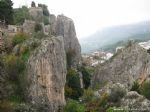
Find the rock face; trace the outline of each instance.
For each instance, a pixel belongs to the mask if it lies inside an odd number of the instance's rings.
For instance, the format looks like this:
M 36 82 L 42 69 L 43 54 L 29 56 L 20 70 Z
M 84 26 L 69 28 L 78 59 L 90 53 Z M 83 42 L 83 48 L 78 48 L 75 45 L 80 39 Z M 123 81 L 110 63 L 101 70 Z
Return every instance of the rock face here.
M 26 20 L 25 21 L 23 25 L 23 32 L 28 33 L 33 33 L 35 28 L 36 23 L 34 22 L 36 21 Z
M 58 15 L 57 17 L 56 30 L 56 36 L 63 36 L 64 38 L 64 44 L 66 53 L 72 53 L 72 58 L 71 62 L 72 66 L 75 66 L 80 63 L 81 57 L 81 49 L 80 45 L 76 36 L 76 33 L 73 21 L 69 18 L 62 15 Z
M 110 59 L 110 60 L 103 64 L 98 66 L 97 69 L 94 74 L 92 78 L 92 85 L 93 87 L 98 84 L 103 85 L 103 84 L 107 84 L 107 82 L 111 81 L 114 83 L 119 83 L 123 84 L 128 87 L 131 87 L 134 81 L 137 80 L 140 82 L 138 83 L 143 83 L 146 78 L 149 77 L 150 67 L 150 56 L 145 49 L 144 49 L 136 43 L 130 42 L 129 43 L 129 44 L 123 51 L 119 52 Z
M 57 19 L 55 15 L 51 14 L 50 15 L 50 29 L 51 35 L 56 35 L 56 27 Z
M 32 7 L 30 8 L 29 9 L 29 13 L 36 22 L 43 22 L 43 9 L 40 7 Z
M 62 107 L 65 103 L 64 93 L 64 89 L 66 77 L 66 57 L 64 48 L 63 39 L 62 37 L 51 37 L 53 38 L 48 38 L 42 41 L 41 45 L 36 49 L 29 59 L 28 64 L 28 78 L 27 76 L 29 86 L 28 87 L 28 98 L 31 103 L 37 108 L 39 108 L 39 111 L 46 112 L 54 112 L 61 111 Z
M 8 96 L 10 96 L 14 93 L 13 86 L 9 83 L 8 78 L 8 76 L 6 70 L 5 71 L 4 66 L 2 62 L 1 61 L 2 61 L 0 57 L 0 102 L 2 99 L 8 98 Z
M 112 97 L 116 96 L 113 94 L 118 94 L 118 92 L 121 96 L 121 94 L 124 95 L 126 94 L 128 90 L 127 89 L 125 86 L 119 83 L 116 83 L 112 84 L 112 82 L 109 82 L 109 83 L 99 90 L 94 92 L 94 94 L 96 97 L 100 97 L 104 94 L 106 94 Z M 119 97 L 118 95 L 117 97 Z
M 130 110 L 130 108 L 133 112 L 134 110 L 131 109 L 139 109 L 135 111 L 139 112 L 143 112 L 147 111 L 148 112 L 150 105 L 150 101 L 145 98 L 141 95 L 140 96 L 137 92 L 133 91 L 130 91 L 130 93 L 129 91 L 121 101 L 120 103 L 122 108 Z

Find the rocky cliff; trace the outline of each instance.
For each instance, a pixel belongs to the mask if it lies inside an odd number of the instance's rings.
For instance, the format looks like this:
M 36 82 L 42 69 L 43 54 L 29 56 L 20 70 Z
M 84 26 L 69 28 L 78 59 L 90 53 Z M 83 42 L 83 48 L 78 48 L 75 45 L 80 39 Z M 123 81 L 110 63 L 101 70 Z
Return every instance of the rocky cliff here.
M 93 76 L 92 81 L 92 85 L 93 87 L 98 84 L 99 85 L 103 84 L 107 84 L 107 82 L 111 81 L 114 83 L 118 83 L 118 82 L 127 86 L 127 87 L 131 87 L 134 81 L 138 80 L 140 82 L 138 83 L 143 83 L 144 79 L 145 81 L 148 76 L 149 78 L 150 66 L 150 56 L 145 49 L 144 49 L 136 43 L 132 42 L 129 42 L 128 46 L 122 51 L 121 51 L 116 54 L 108 61 L 103 64 L 98 66 Z
M 63 39 L 62 37 L 51 37 L 53 38 L 48 38 L 43 40 L 41 44 L 34 52 L 29 59 L 28 64 L 28 78 L 27 78 L 29 86 L 28 87 L 28 99 L 35 107 L 44 112 L 54 112 L 61 111 L 62 107 L 65 103 L 64 93 L 64 89 L 66 77 L 66 57 L 64 48 Z
M 79 42 L 77 38 L 74 24 L 72 20 L 73 19 L 71 19 L 67 17 L 62 15 L 58 15 L 57 18 L 53 15 L 50 15 L 51 32 L 52 35 L 61 36 L 63 36 L 64 40 L 64 44 L 66 53 L 72 53 L 73 55 L 72 54 L 71 65 L 74 66 L 75 66 L 79 64 L 81 60 L 81 48 Z

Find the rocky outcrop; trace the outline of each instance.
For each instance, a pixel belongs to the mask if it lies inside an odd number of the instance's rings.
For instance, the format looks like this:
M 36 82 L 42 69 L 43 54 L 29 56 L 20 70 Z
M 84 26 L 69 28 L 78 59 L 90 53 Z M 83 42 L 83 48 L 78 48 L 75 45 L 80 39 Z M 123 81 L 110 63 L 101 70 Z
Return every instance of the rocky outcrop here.
M 29 9 L 29 13 L 32 17 L 34 21 L 39 22 L 43 22 L 43 9 L 40 7 L 32 7 L 30 8 Z
M 55 15 L 54 14 L 50 14 L 50 29 L 51 35 L 56 35 L 56 27 L 57 19 Z
M 98 98 L 102 96 L 103 94 L 107 94 L 110 98 L 113 97 L 113 98 L 117 97 L 119 100 L 119 97 L 123 97 L 127 92 L 128 91 L 126 87 L 123 85 L 119 83 L 112 84 L 112 82 L 109 82 L 109 83 L 99 90 L 94 92 L 94 95 Z M 120 95 L 122 96 L 119 96 Z
M 41 112 L 54 112 L 61 111 L 62 107 L 65 103 L 64 93 L 64 89 L 66 77 L 66 57 L 64 48 L 63 39 L 62 37 L 51 37 L 53 38 L 48 38 L 43 40 L 41 44 L 34 52 L 29 59 L 28 64 L 28 75 L 27 80 L 29 85 L 28 86 L 28 100 Z
M 138 80 L 140 84 L 144 82 L 149 75 L 150 69 L 150 56 L 145 49 L 144 49 L 136 43 L 132 42 L 129 42 L 128 46 L 122 51 L 116 54 L 108 61 L 103 64 L 99 65 L 96 70 L 92 78 L 92 85 L 93 87 L 98 84 L 98 85 L 100 84 L 101 85 L 106 84 L 110 81 L 114 82 L 112 83 L 118 83 L 116 82 L 126 85 L 127 87 L 131 87 L 134 81 L 137 80 Z
M 25 20 L 24 24 L 23 22 L 23 32 L 28 33 L 33 33 L 35 30 L 35 25 L 36 25 L 35 21 L 28 20 Z
M 74 66 L 75 66 L 80 63 L 81 57 L 81 48 L 77 38 L 75 29 L 73 21 L 69 18 L 62 15 L 58 15 L 57 17 L 56 30 L 56 32 L 55 30 L 57 36 L 63 36 L 64 38 L 64 44 L 66 53 L 72 53 L 71 65 Z
M 147 111 L 148 112 L 150 105 L 150 101 L 145 98 L 141 95 L 140 96 L 137 92 L 133 91 L 130 91 L 130 93 L 129 91 L 121 101 L 120 104 L 121 104 L 121 108 L 122 108 L 126 110 L 134 111 L 139 112 L 143 112 Z

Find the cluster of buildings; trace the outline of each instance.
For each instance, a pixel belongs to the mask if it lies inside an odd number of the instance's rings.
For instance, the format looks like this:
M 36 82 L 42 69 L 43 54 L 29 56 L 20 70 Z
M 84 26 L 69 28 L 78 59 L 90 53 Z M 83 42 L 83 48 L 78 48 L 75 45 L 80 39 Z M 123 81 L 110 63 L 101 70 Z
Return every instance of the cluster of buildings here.
M 82 57 L 83 64 L 94 67 L 96 67 L 98 64 L 103 63 L 108 60 L 113 56 L 113 54 L 108 52 L 107 52 L 98 51 L 94 52 L 90 54 L 83 54 Z
M 146 42 L 140 42 L 139 45 L 145 49 L 147 50 L 150 49 L 150 40 Z

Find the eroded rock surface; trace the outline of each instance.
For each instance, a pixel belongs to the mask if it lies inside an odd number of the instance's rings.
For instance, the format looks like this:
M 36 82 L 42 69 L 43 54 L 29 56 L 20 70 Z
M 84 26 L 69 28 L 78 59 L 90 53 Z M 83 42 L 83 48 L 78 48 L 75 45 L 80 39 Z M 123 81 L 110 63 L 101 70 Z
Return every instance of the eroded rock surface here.
M 59 36 L 63 36 L 64 38 L 64 44 L 66 52 L 66 53 L 71 52 L 73 54 L 71 62 L 74 67 L 75 65 L 76 67 L 77 63 L 78 65 L 81 59 L 81 48 L 79 42 L 77 38 L 74 24 L 72 20 L 72 19 L 69 18 L 65 16 L 61 15 L 59 15 L 58 17 L 57 15 L 57 20 L 56 31 L 56 35 Z
M 66 78 L 66 57 L 63 42 L 63 38 L 61 37 L 51 37 L 53 38 L 48 38 L 43 40 L 41 44 L 35 51 L 31 56 L 28 62 L 28 85 L 29 83 L 28 92 L 28 98 L 31 103 L 38 108 L 43 112 L 56 112 L 61 110 L 63 105 L 65 104 L 64 91 L 65 82 Z
M 131 91 L 127 93 L 125 97 L 121 100 L 121 104 L 120 102 L 122 108 L 134 111 L 141 112 L 146 112 L 144 111 L 148 112 L 150 111 L 148 111 L 150 106 L 150 101 L 145 98 L 141 95 L 140 96 L 137 92 L 133 91 Z
M 110 81 L 112 81 L 114 83 L 120 83 L 126 85 L 127 87 L 131 87 L 134 81 L 137 80 L 138 80 L 140 84 L 144 82 L 149 76 L 150 68 L 150 56 L 145 49 L 144 49 L 136 43 L 130 42 L 129 44 L 123 51 L 119 52 L 108 61 L 107 62 L 103 64 L 98 66 L 97 69 L 92 78 L 92 85 L 93 87 L 99 84 L 101 85 L 106 84 Z

